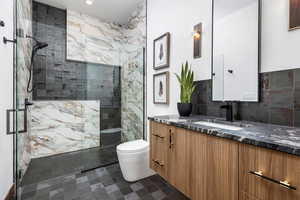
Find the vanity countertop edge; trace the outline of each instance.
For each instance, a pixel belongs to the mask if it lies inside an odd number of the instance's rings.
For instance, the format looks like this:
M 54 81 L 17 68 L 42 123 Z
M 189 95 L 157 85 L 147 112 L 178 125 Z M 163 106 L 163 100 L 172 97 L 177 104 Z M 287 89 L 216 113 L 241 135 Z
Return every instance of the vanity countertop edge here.
M 246 121 L 224 122 L 225 123 L 231 123 L 231 125 L 235 125 L 239 124 L 244 126 L 242 130 L 228 130 L 195 124 L 195 122 L 201 121 L 216 120 L 225 120 L 219 118 L 201 115 L 195 115 L 188 117 L 180 117 L 177 115 L 165 115 L 163 116 L 158 116 L 148 117 L 149 120 L 168 125 L 174 126 L 180 128 L 187 129 L 196 132 L 213 136 L 219 137 L 236 141 L 242 143 L 247 144 L 278 151 L 286 153 L 297 156 L 300 156 L 300 128 L 295 127 L 281 126 L 277 125 Z

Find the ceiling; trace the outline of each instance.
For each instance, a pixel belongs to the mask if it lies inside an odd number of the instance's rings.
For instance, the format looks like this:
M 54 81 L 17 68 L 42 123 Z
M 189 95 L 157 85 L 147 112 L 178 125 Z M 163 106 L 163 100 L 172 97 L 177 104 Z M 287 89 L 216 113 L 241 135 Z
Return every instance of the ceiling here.
M 58 8 L 65 9 L 69 9 L 89 15 L 100 19 L 118 23 L 123 24 L 127 23 L 129 18 L 136 8 L 137 4 L 144 0 L 94 0 L 94 3 L 92 5 L 88 5 L 84 2 L 87 0 L 35 0 L 35 1 L 50 5 Z

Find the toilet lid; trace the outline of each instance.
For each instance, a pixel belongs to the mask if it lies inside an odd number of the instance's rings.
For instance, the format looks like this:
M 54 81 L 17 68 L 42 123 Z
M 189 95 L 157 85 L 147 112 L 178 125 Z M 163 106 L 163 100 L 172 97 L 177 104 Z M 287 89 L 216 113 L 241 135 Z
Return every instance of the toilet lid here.
M 147 142 L 143 140 L 134 140 L 136 141 L 132 141 L 121 144 L 117 146 L 117 150 L 121 152 L 128 153 L 133 153 L 142 151 L 146 150 L 149 146 L 148 142 Z

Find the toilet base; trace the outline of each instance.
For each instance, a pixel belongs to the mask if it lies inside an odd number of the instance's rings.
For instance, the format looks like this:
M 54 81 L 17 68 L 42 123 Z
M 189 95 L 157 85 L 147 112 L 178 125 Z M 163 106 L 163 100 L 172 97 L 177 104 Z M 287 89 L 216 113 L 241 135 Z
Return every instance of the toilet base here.
M 133 182 L 146 178 L 155 174 L 155 172 L 154 171 L 150 169 L 149 158 L 149 149 L 148 149 L 143 152 L 135 153 L 122 153 L 118 151 L 117 152 L 120 166 L 124 179 L 129 182 Z

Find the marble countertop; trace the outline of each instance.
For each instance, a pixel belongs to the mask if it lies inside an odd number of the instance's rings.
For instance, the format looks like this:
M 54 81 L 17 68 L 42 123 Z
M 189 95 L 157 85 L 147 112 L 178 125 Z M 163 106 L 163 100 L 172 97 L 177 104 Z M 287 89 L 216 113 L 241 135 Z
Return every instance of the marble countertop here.
M 245 121 L 226 122 L 224 119 L 220 118 L 206 116 L 202 116 L 180 117 L 176 115 L 167 115 L 165 116 L 160 116 L 148 117 L 148 119 L 154 121 L 178 127 L 188 129 L 193 131 L 200 132 L 206 134 L 229 139 L 243 143 L 248 144 L 279 151 L 298 156 L 300 156 L 300 128 L 283 126 L 268 124 Z M 198 121 L 213 122 L 222 124 L 229 125 L 237 126 L 243 129 L 234 131 L 195 124 Z

